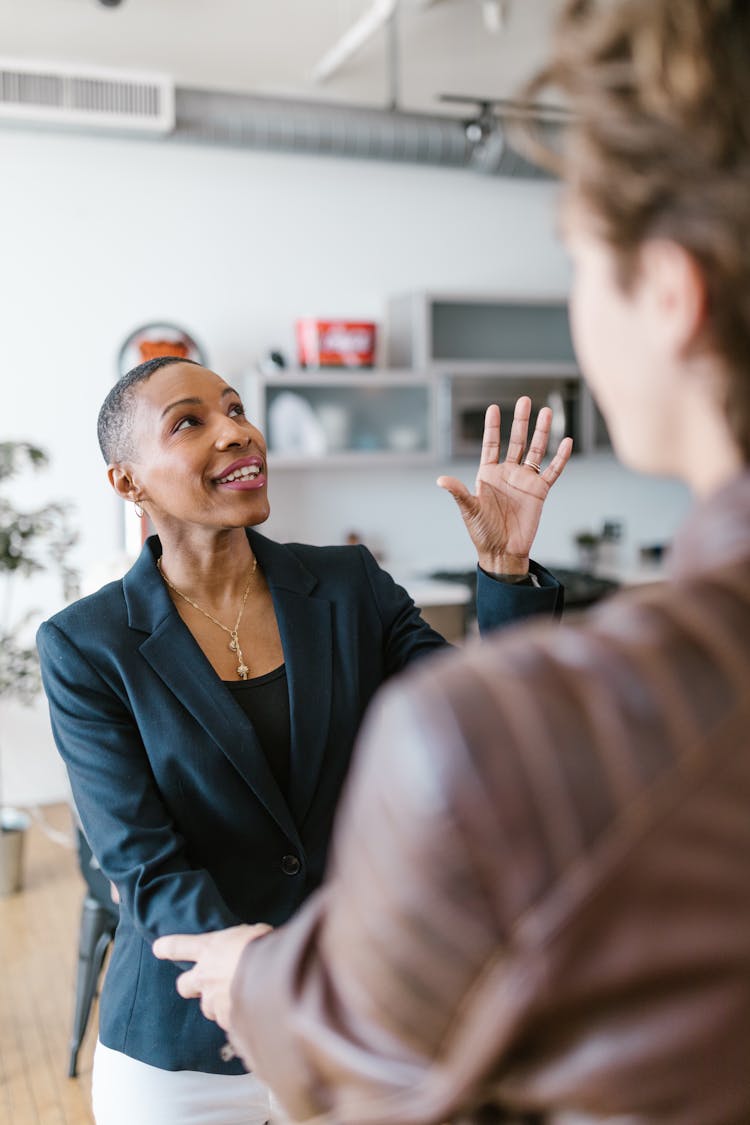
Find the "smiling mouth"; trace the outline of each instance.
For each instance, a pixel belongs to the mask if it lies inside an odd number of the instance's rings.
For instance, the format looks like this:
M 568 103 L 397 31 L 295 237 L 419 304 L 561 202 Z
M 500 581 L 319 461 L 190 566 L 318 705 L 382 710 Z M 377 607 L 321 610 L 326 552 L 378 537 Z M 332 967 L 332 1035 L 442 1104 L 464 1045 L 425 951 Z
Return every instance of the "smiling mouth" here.
M 243 480 L 249 480 L 257 478 L 261 473 L 261 466 L 258 464 L 252 464 L 243 466 L 229 473 L 223 477 L 217 479 L 216 484 L 225 484 Z

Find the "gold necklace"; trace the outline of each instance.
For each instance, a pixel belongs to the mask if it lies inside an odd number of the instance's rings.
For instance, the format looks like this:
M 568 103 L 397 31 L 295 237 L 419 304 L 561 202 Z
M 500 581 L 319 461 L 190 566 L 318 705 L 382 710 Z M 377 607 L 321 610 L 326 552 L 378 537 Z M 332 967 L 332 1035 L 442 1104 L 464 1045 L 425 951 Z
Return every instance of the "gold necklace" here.
M 171 590 L 230 636 L 229 649 L 237 655 L 238 662 L 237 673 L 241 680 L 248 679 L 249 669 L 245 663 L 238 636 L 238 631 L 249 592 L 257 566 L 257 558 L 254 559 L 249 578 L 243 594 L 238 615 L 233 628 L 229 628 L 210 614 L 174 585 L 166 575 L 163 569 L 161 555 L 157 560 L 157 567 L 164 581 Z

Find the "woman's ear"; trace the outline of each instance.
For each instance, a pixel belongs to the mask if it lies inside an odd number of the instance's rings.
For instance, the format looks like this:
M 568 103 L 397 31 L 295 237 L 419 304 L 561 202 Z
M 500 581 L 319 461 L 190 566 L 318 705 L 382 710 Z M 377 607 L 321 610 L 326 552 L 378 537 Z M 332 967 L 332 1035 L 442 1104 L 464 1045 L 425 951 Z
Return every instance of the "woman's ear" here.
M 708 296 L 705 278 L 697 261 L 684 247 L 667 239 L 655 239 L 644 244 L 641 253 L 641 275 L 647 285 L 650 299 L 649 303 L 653 319 L 652 329 L 659 336 L 662 346 L 676 358 L 686 359 L 705 330 L 708 305 Z
M 132 475 L 132 471 L 127 464 L 112 464 L 108 466 L 107 473 L 109 481 L 114 490 L 120 498 L 128 502 L 137 503 L 144 499 L 142 490 Z

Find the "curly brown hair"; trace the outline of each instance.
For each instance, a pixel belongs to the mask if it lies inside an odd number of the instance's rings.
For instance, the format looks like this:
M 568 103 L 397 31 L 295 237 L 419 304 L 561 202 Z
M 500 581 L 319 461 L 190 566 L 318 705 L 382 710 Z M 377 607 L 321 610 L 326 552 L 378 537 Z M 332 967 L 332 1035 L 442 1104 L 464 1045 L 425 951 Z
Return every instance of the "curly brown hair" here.
M 750 0 L 566 0 L 559 18 L 548 63 L 523 92 L 530 102 L 551 85 L 564 93 L 571 116 L 560 155 L 546 154 L 561 174 L 571 197 L 583 204 L 617 257 L 619 282 L 626 290 L 635 278 L 639 246 L 649 238 L 667 238 L 682 246 L 699 264 L 708 290 L 708 341 L 726 370 L 725 410 L 745 461 L 750 461 Z

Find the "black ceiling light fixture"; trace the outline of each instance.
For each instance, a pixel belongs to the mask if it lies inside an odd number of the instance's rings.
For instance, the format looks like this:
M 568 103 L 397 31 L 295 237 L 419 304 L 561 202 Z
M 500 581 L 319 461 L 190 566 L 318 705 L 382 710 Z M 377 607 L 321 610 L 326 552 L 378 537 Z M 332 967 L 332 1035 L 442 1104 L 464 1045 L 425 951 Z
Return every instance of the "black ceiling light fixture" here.
M 478 170 L 492 173 L 498 169 L 505 150 L 505 133 L 494 113 L 491 101 L 478 101 L 479 113 L 463 123 L 467 140 L 472 147 L 471 162 Z
M 99 4 L 104 7 L 113 8 L 121 6 L 123 0 L 98 0 Z
M 490 173 L 497 171 L 504 154 L 506 145 L 505 132 L 494 110 L 495 101 L 489 99 L 475 98 L 470 96 L 449 94 L 441 94 L 438 99 L 444 102 L 476 105 L 478 112 L 463 122 L 465 136 L 471 151 L 470 164 L 479 170 Z
M 463 121 L 465 137 L 471 150 L 470 163 L 480 171 L 495 173 L 499 169 L 506 151 L 508 126 L 529 119 L 542 128 L 560 126 L 570 119 L 565 107 L 535 103 L 533 104 L 505 98 L 486 98 L 460 94 L 441 94 L 437 96 L 442 102 L 477 106 L 477 112 Z

